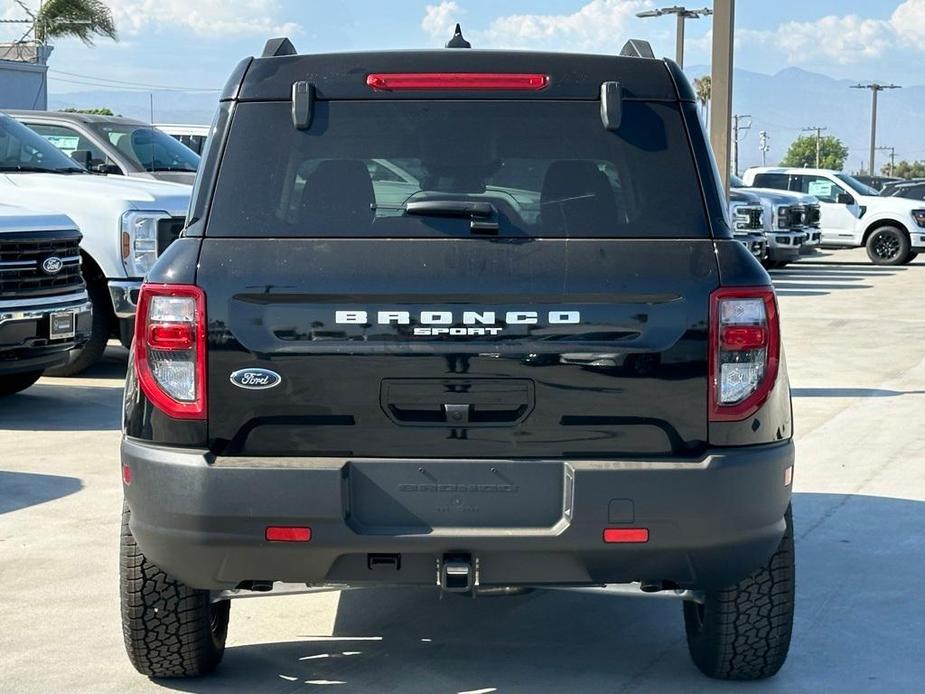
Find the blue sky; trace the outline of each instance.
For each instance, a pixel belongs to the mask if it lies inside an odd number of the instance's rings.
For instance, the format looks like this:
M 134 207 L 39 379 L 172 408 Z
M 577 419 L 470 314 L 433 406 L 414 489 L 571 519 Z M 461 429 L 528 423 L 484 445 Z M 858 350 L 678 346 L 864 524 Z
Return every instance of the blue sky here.
M 237 59 L 259 52 L 266 37 L 288 33 L 301 52 L 440 46 L 448 38 L 450 25 L 458 19 L 475 47 L 492 47 L 617 52 L 627 37 L 649 38 L 659 54 L 674 54 L 674 23 L 672 18 L 639 20 L 634 13 L 643 8 L 675 4 L 673 0 L 434 0 L 390 0 L 109 0 L 120 34 L 119 43 L 101 40 L 90 50 L 75 40 L 59 40 L 51 60 L 50 89 L 51 93 L 109 88 L 160 86 L 187 89 L 219 88 Z M 736 67 L 772 74 L 791 65 L 839 78 L 891 80 L 904 85 L 925 84 L 925 0 L 738 0 Z M 687 65 L 709 63 L 709 18 L 688 22 Z M 24 13 L 12 0 L 0 0 L 0 18 L 19 18 Z M 19 25 L 0 26 L 3 38 L 12 39 Z M 687 1 L 691 7 L 711 6 L 711 0 Z M 38 0 L 26 0 L 27 5 L 37 6 Z

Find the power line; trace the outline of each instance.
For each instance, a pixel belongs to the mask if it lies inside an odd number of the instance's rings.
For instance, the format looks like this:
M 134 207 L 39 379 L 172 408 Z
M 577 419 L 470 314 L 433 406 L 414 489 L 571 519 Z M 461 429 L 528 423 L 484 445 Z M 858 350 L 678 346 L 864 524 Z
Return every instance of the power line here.
M 221 90 L 207 90 L 180 88 L 158 88 L 134 87 L 74 79 L 63 78 L 52 75 L 52 79 L 56 82 L 94 87 L 111 90 L 126 91 L 143 93 L 156 92 L 176 92 L 195 93 L 218 92 Z
M 815 167 L 820 169 L 821 159 L 821 133 L 829 128 L 826 127 L 814 126 L 803 127 L 801 131 L 815 131 L 816 135 L 815 140 Z
M 118 80 L 74 73 L 49 68 L 48 72 L 54 75 L 64 75 L 71 78 L 78 78 L 81 80 L 99 83 L 99 86 L 109 86 L 126 88 L 131 89 L 140 89 L 145 91 L 156 90 L 182 91 L 195 92 L 220 92 L 221 88 L 203 88 L 183 87 L 159 84 L 154 84 L 132 81 Z M 55 80 L 66 82 L 75 80 L 70 80 L 56 76 Z

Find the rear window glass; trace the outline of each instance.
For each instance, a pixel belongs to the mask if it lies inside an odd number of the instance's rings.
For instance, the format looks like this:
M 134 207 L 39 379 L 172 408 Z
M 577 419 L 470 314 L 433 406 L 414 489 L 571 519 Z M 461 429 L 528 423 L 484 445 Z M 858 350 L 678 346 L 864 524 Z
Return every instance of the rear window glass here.
M 310 130 L 300 131 L 293 127 L 288 102 L 242 103 L 236 108 L 215 191 L 207 232 L 211 236 L 360 236 L 422 236 L 469 235 L 470 219 L 436 214 L 406 214 L 407 203 L 422 200 L 490 203 L 500 236 L 555 237 L 708 237 L 698 180 L 678 106 L 665 103 L 625 102 L 621 129 L 612 133 L 601 126 L 598 101 L 371 100 L 316 102 Z

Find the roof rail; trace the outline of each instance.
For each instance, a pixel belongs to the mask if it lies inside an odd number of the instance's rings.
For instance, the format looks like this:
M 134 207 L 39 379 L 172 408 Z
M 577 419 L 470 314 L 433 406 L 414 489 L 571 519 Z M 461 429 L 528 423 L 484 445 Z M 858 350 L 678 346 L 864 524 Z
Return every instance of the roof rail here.
M 641 39 L 629 39 L 625 44 L 620 53 L 621 56 L 629 57 L 648 58 L 655 58 L 655 55 L 649 42 Z
M 293 55 L 297 54 L 295 47 L 289 39 L 284 37 L 270 38 L 266 43 L 263 51 L 261 57 L 266 58 Z

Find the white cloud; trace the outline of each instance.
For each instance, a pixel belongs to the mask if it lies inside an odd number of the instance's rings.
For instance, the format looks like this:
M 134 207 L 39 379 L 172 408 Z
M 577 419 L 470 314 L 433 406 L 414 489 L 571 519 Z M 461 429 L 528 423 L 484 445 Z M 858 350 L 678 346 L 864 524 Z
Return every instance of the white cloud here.
M 425 15 L 421 23 L 421 28 L 434 39 L 450 40 L 455 24 L 465 12 L 457 3 L 451 0 L 445 0 L 438 5 L 426 5 L 425 10 Z
M 113 13 L 117 30 L 122 34 L 136 35 L 150 29 L 173 28 L 184 28 L 202 36 L 221 36 L 253 34 L 263 36 L 292 34 L 299 31 L 297 23 L 282 21 L 279 0 L 106 0 Z
M 787 56 L 789 63 L 800 63 L 819 58 L 841 64 L 854 63 L 880 56 L 894 41 L 894 31 L 889 21 L 862 18 L 855 15 L 840 16 L 827 16 L 812 22 L 787 22 L 777 27 L 772 40 Z
M 651 0 L 591 0 L 571 14 L 522 14 L 497 17 L 482 36 L 487 44 L 501 47 L 530 46 L 576 50 L 597 50 L 616 51 L 621 47 L 627 23 L 639 10 L 652 5 Z
M 920 50 L 925 46 L 925 0 L 907 0 L 899 5 L 892 15 L 890 21 L 891 26 L 899 38 L 904 42 L 904 46 L 910 46 Z

